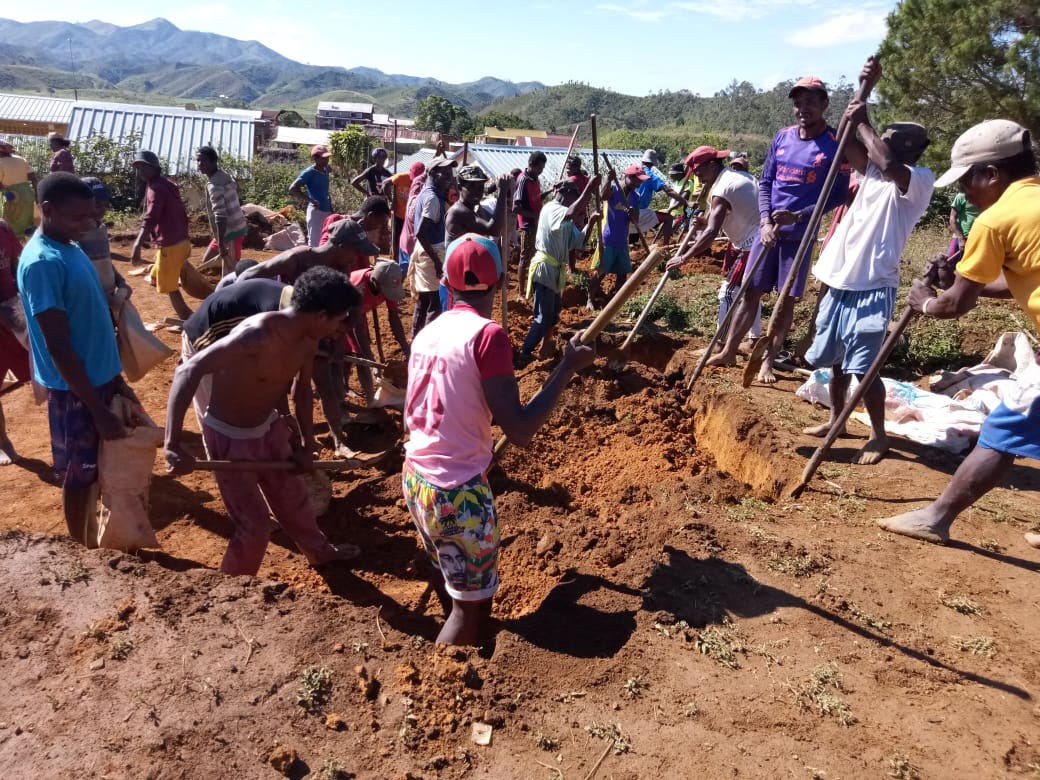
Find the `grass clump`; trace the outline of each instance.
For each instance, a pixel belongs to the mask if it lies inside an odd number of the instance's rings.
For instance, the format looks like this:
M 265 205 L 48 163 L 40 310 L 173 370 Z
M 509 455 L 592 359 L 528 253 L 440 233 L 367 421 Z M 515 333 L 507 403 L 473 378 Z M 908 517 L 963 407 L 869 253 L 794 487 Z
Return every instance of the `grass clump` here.
M 727 510 L 728 517 L 731 521 L 738 522 L 744 522 L 754 520 L 760 515 L 768 511 L 770 507 L 768 503 L 760 499 L 748 496 L 746 496 L 740 499 L 739 504 L 731 507 Z
M 888 776 L 900 780 L 920 780 L 921 776 L 918 768 L 913 765 L 907 757 L 897 754 L 889 758 L 889 769 Z
M 844 692 L 840 676 L 836 668 L 830 664 L 824 664 L 814 669 L 808 681 L 792 688 L 802 709 L 818 711 L 821 715 L 833 717 L 844 726 L 849 726 L 857 722 L 849 706 L 838 694 Z
M 996 653 L 997 649 L 996 644 L 992 637 L 981 635 L 973 635 L 965 637 L 952 637 L 954 643 L 957 648 L 963 652 L 968 652 L 974 655 L 983 655 L 991 659 Z
M 332 687 L 331 683 L 332 671 L 326 667 L 309 666 L 302 672 L 300 685 L 296 697 L 296 703 L 309 712 L 315 712 L 330 699 Z
M 623 732 L 619 724 L 596 724 L 594 723 L 585 729 L 592 737 L 609 740 L 613 742 L 613 751 L 615 755 L 619 755 L 629 752 L 632 748 L 631 738 Z
M 735 653 L 744 652 L 743 643 L 729 632 L 716 627 L 710 627 L 698 632 L 695 641 L 695 647 L 701 653 L 710 657 L 718 663 L 731 669 L 739 669 L 739 664 Z
M 767 564 L 771 570 L 800 578 L 807 577 L 817 573 L 824 573 L 828 571 L 828 563 L 807 554 L 784 556 L 773 554 Z
M 629 677 L 625 684 L 623 691 L 625 698 L 630 699 L 638 698 L 647 685 L 639 676 L 635 677 Z
M 977 602 L 962 596 L 951 596 L 941 595 L 940 600 L 943 605 L 948 607 L 961 614 L 968 615 L 977 615 L 982 613 L 983 609 Z

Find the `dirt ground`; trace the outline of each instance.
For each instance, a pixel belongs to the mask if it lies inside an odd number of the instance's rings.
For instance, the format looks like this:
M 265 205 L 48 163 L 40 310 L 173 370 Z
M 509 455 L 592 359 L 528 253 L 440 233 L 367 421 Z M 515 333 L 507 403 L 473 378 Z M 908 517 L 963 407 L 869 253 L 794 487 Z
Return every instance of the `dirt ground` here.
M 0 699 L 0 774 L 5 778 L 82 776 L 112 778 L 611 778 L 1024 778 L 1040 776 L 1039 552 L 1026 546 L 1021 535 L 1040 515 L 1035 464 L 1025 463 L 955 525 L 956 543 L 940 548 L 881 533 L 872 520 L 922 505 L 937 495 L 960 460 L 904 441 L 877 467 L 847 465 L 867 431 L 856 422 L 800 500 L 784 498 L 816 444 L 798 431 L 826 414 L 793 397 L 799 378 L 786 374 L 776 387 L 741 388 L 739 371 L 709 371 L 689 396 L 681 388 L 699 342 L 649 328 L 621 371 L 607 364 L 626 332 L 623 322 L 606 334 L 597 367 L 576 378 L 547 425 L 528 449 L 510 448 L 490 476 L 503 526 L 496 641 L 481 649 L 443 649 L 432 644 L 443 615 L 400 495 L 400 451 L 380 466 L 334 476 L 332 506 L 320 522 L 333 541 L 354 541 L 365 551 L 361 563 L 319 573 L 276 531 L 259 578 L 226 578 L 216 571 L 231 528 L 211 475 L 168 478 L 157 456 L 150 513 L 164 550 L 143 556 L 84 550 L 66 540 L 43 412 L 24 388 L 3 398 L 13 441 L 25 460 L 0 470 L 0 592 L 0 657 L 7 681 Z M 351 446 L 374 451 L 398 441 L 400 415 L 382 424 L 351 427 Z M 164 418 L 172 359 L 136 385 L 155 419 Z M 169 315 L 168 303 L 135 276 L 135 301 L 147 323 Z M 553 363 L 540 360 L 519 373 L 525 398 L 544 381 Z M 589 322 L 576 289 L 565 296 L 564 329 Z M 521 339 L 531 312 L 511 301 L 510 335 Z M 492 727 L 490 745 L 474 742 L 474 724 Z M 179 337 L 160 330 L 162 340 L 177 348 Z

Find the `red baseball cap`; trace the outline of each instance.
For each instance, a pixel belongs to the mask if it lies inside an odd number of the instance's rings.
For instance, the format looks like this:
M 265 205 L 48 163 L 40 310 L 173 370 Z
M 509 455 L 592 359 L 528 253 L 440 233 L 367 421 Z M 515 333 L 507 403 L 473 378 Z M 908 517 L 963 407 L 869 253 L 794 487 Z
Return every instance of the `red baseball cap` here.
M 632 164 L 625 169 L 624 174 L 634 176 L 640 180 L 646 181 L 650 178 L 645 172 L 643 168 L 640 164 Z
M 693 169 L 713 159 L 724 159 L 729 157 L 730 150 L 719 150 L 711 146 L 702 145 L 689 154 L 685 161 L 687 167 Z
M 420 161 L 416 161 L 411 164 L 409 171 L 412 178 L 416 178 L 422 174 L 426 171 L 426 167 L 424 163 Z
M 502 276 L 502 266 L 500 253 L 497 244 L 489 238 L 473 233 L 469 233 L 451 242 L 447 247 L 445 261 L 445 274 L 449 287 L 459 291 L 481 291 L 493 288 Z
M 311 153 L 310 157 L 321 157 L 326 158 L 331 157 L 331 153 L 325 145 L 318 144 L 313 147 Z
M 800 78 L 793 86 L 789 92 L 788 98 L 793 98 L 797 91 L 804 89 L 807 90 L 813 90 L 821 92 L 826 98 L 827 90 L 823 82 L 818 77 L 810 75 Z

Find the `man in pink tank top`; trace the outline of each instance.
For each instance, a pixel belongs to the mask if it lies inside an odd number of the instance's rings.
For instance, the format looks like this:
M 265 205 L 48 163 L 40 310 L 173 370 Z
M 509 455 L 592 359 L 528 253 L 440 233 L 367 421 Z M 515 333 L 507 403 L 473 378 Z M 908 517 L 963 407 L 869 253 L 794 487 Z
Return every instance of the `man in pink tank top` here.
M 471 645 L 481 643 L 498 583 L 499 528 L 493 497 L 486 476 L 493 450 L 492 420 L 501 427 L 512 444 L 526 445 L 543 424 L 573 374 L 595 361 L 595 348 L 582 346 L 575 335 L 562 357 L 562 370 L 554 372 L 540 394 L 525 406 L 520 401 L 518 384 L 512 367 L 512 347 L 507 333 L 490 317 L 496 293 L 505 279 L 497 244 L 487 238 L 470 233 L 452 242 L 446 249 L 445 276 L 454 296 L 454 307 L 425 327 L 412 342 L 404 422 L 409 433 L 402 478 L 405 500 L 426 550 L 443 575 L 445 589 L 452 602 L 452 611 L 437 638 L 437 643 Z

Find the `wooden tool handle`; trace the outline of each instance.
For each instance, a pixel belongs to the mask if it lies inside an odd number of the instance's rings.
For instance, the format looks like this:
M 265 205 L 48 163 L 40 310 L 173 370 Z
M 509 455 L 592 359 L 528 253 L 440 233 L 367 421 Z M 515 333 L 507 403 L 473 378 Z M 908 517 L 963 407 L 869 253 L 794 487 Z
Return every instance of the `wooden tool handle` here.
M 255 471 L 295 471 L 298 467 L 296 463 L 291 461 L 241 461 L 219 460 L 197 460 L 194 465 L 195 470 L 248 472 Z M 337 471 L 356 467 L 358 463 L 348 460 L 313 461 L 313 468 L 320 470 Z

